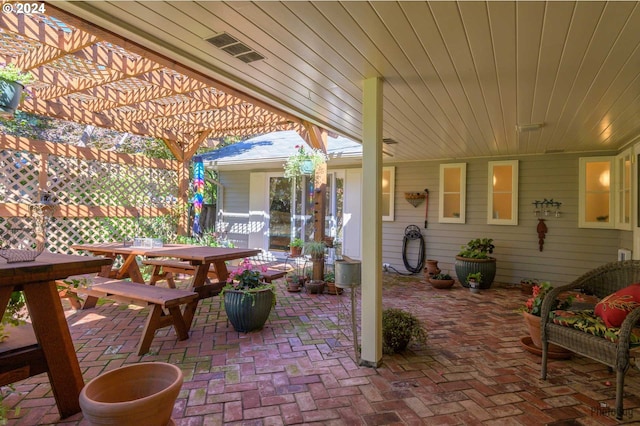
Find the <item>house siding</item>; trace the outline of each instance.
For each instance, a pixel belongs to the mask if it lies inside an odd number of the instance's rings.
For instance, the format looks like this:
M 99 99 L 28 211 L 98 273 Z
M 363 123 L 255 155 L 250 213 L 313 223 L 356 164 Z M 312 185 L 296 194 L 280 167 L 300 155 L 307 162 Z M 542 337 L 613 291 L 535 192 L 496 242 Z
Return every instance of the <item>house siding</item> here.
M 235 246 L 244 248 L 248 247 L 249 233 L 249 206 L 250 184 L 250 171 L 227 171 L 219 174 L 219 181 L 223 187 L 223 201 L 216 231 L 226 234 L 226 236 Z
M 396 168 L 395 222 L 383 222 L 383 261 L 401 272 L 405 272 L 402 249 L 405 227 L 414 224 L 420 228 L 426 243 L 426 258 L 437 260 L 439 268 L 454 275 L 455 256 L 466 242 L 475 238 L 493 238 L 496 248 L 493 255 L 498 260 L 496 282 L 517 283 L 523 278 L 534 278 L 551 281 L 555 285 L 568 283 L 583 273 L 602 263 L 616 260 L 618 247 L 632 247 L 632 231 L 578 228 L 578 160 L 583 154 L 550 154 L 543 156 L 513 157 L 519 160 L 519 220 L 516 226 L 487 224 L 487 199 L 488 159 L 467 159 L 467 208 L 465 224 L 438 223 L 439 162 L 402 163 L 394 164 Z M 561 202 L 561 218 L 547 217 L 545 223 L 548 229 L 542 251 L 539 250 L 537 228 L 538 220 L 534 215 L 532 201 L 545 198 Z M 424 229 L 425 203 L 415 208 L 404 199 L 404 192 L 418 192 L 429 189 L 428 210 L 428 227 Z M 418 243 L 409 241 L 406 257 L 411 267 L 418 263 Z
M 439 165 L 446 161 L 384 164 L 395 166 L 395 221 L 383 222 L 383 261 L 399 272 L 407 273 L 403 259 L 403 240 L 406 227 L 413 224 L 419 228 L 425 241 L 425 259 L 436 259 L 441 270 L 455 275 L 454 265 L 455 256 L 468 241 L 475 238 L 493 238 L 496 248 L 493 255 L 498 260 L 496 282 L 517 284 L 523 277 L 549 281 L 556 285 L 565 284 L 598 265 L 617 259 L 618 248 L 632 248 L 632 231 L 578 228 L 578 158 L 587 155 L 571 154 L 548 154 L 543 156 L 510 157 L 519 160 L 519 220 L 516 226 L 487 224 L 487 197 L 488 159 L 452 160 L 448 162 L 467 162 L 466 224 L 438 223 Z M 226 231 L 237 246 L 245 247 L 248 242 L 249 171 L 225 171 L 220 174 L 220 181 L 225 186 L 223 207 Z M 539 250 L 537 229 L 538 221 L 534 215 L 532 201 L 545 198 L 561 202 L 561 218 L 548 217 L 545 222 L 548 229 L 542 251 Z M 424 228 L 426 203 L 414 207 L 404 199 L 404 192 L 420 192 L 428 188 L 428 227 Z M 418 265 L 419 241 L 407 242 L 406 260 L 411 268 Z

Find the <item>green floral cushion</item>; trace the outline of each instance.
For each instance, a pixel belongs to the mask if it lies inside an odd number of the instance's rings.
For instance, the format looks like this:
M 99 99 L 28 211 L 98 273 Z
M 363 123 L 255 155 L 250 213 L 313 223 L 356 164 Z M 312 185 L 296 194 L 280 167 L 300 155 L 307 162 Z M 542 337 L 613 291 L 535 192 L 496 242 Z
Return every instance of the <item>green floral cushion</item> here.
M 595 336 L 602 337 L 612 342 L 617 343 L 619 337 L 620 328 L 612 327 L 608 328 L 602 319 L 594 314 L 594 310 L 567 311 L 562 310 L 551 311 L 551 318 L 555 324 L 563 326 L 572 327 L 579 330 L 593 334 Z M 640 346 L 640 327 L 634 327 L 631 332 L 630 342 L 631 346 Z

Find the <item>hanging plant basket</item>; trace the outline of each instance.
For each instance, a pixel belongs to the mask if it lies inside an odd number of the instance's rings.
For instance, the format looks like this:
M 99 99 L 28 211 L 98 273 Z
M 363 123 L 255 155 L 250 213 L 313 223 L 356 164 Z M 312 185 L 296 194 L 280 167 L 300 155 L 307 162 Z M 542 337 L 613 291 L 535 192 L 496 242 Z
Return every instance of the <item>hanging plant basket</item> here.
M 300 168 L 300 170 L 302 174 L 306 175 L 310 175 L 314 173 L 315 166 L 312 160 L 305 160 L 301 163 Z
M 7 118 L 12 118 L 20 102 L 24 88 L 22 84 L 17 82 L 0 79 L 0 116 Z
M 305 150 L 304 146 L 298 145 L 296 147 L 296 153 L 289 156 L 284 166 L 284 176 L 287 178 L 291 178 L 303 175 L 312 175 L 320 164 L 325 163 L 328 159 L 327 155 L 318 149 Z

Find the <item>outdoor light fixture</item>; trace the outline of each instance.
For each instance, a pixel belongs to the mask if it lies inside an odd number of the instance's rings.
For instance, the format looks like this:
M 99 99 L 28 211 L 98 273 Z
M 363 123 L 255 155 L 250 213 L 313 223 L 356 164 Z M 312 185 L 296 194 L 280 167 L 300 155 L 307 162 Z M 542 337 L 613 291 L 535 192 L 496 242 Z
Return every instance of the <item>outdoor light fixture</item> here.
M 519 132 L 524 132 L 537 130 L 543 127 L 544 127 L 545 123 L 534 123 L 530 124 L 526 124 L 516 125 L 516 131 Z

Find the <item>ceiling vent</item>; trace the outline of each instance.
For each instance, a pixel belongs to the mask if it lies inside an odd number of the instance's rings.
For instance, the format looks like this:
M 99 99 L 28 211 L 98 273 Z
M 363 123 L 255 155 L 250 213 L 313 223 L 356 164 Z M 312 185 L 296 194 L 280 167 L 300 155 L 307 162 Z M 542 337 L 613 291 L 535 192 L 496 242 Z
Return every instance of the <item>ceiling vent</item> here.
M 246 63 L 252 62 L 265 59 L 265 57 L 252 49 L 248 46 L 229 34 L 223 32 L 213 37 L 206 39 L 206 41 L 236 58 Z

